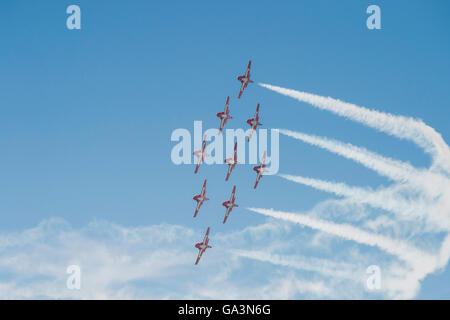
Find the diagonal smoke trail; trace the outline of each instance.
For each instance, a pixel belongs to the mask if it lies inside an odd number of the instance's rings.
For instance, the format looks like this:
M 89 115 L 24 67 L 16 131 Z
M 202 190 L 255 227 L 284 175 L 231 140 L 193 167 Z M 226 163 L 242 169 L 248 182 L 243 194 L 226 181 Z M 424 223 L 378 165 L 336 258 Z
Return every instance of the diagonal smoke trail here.
M 315 146 L 322 148 L 339 155 L 355 161 L 374 171 L 395 181 L 406 181 L 411 179 L 411 177 L 418 174 L 417 170 L 409 164 L 379 155 L 364 148 L 358 147 L 348 143 L 344 143 L 334 140 L 283 129 L 278 130 L 283 134 L 294 138 Z
M 267 209 L 249 209 L 255 212 L 283 220 L 292 222 L 363 244 L 375 246 L 407 263 L 406 267 L 392 264 L 386 279 L 386 290 L 391 297 L 411 298 L 416 295 L 421 281 L 430 273 L 447 265 L 450 258 L 450 236 L 448 232 L 450 225 L 450 178 L 450 149 L 440 134 L 421 120 L 372 110 L 331 98 L 265 84 L 258 84 L 268 89 L 293 98 L 299 101 L 308 103 L 317 108 L 328 111 L 399 138 L 412 141 L 432 156 L 432 167 L 427 170 L 416 169 L 409 164 L 394 160 L 355 146 L 337 141 L 282 129 L 282 133 L 315 146 L 325 149 L 355 161 L 378 173 L 398 182 L 387 188 L 376 189 L 351 187 L 342 183 L 337 183 L 302 177 L 286 175 L 280 175 L 286 179 L 345 197 L 350 201 L 368 205 L 404 215 L 410 213 L 415 213 L 410 217 L 421 217 L 420 223 L 425 222 L 424 234 L 446 232 L 446 236 L 439 250 L 436 254 L 421 250 L 404 241 L 368 232 L 347 224 L 337 224 L 301 214 L 295 214 Z M 412 230 L 412 237 L 416 231 Z
M 291 222 L 318 230 L 349 240 L 363 244 L 376 247 L 412 265 L 416 265 L 419 262 L 429 262 L 430 268 L 434 270 L 436 263 L 436 257 L 411 246 L 405 242 L 365 231 L 348 224 L 339 224 L 319 219 L 312 218 L 303 214 L 297 214 L 260 208 L 247 208 L 254 212 L 275 218 Z M 421 266 L 426 268 L 426 263 Z
M 324 97 L 308 93 L 280 87 L 267 84 L 259 83 L 260 86 L 279 93 L 310 104 L 318 108 L 329 111 L 378 130 L 403 139 L 407 139 L 412 141 L 421 147 L 427 152 L 433 155 L 433 161 L 448 173 L 450 173 L 450 149 L 440 134 L 420 120 L 407 117 L 394 115 L 369 109 L 328 97 Z
M 374 191 L 374 190 L 355 187 L 351 187 L 343 183 L 338 183 L 326 181 L 318 179 L 283 174 L 279 174 L 280 177 L 298 183 L 323 191 L 347 198 L 355 202 L 363 204 L 367 204 L 375 208 L 380 208 L 385 210 L 403 215 L 411 213 L 418 209 L 417 205 L 395 196 L 395 194 L 389 189 Z
M 343 183 L 338 183 L 326 181 L 318 179 L 309 178 L 300 176 L 296 176 L 284 174 L 279 174 L 279 176 L 285 179 L 308 186 L 312 187 L 316 189 L 335 194 L 339 196 L 348 197 L 354 197 L 355 195 L 359 198 L 365 198 L 374 191 L 368 191 L 364 189 L 355 187 L 350 187 Z
M 330 276 L 338 278 L 354 279 L 358 268 L 354 264 L 346 263 L 336 263 L 330 260 L 298 256 L 281 256 L 276 254 L 272 254 L 264 251 L 251 251 L 235 249 L 231 251 L 231 253 L 241 257 L 243 257 L 264 262 L 268 262 L 272 264 L 289 267 L 297 269 L 319 273 L 326 276 Z

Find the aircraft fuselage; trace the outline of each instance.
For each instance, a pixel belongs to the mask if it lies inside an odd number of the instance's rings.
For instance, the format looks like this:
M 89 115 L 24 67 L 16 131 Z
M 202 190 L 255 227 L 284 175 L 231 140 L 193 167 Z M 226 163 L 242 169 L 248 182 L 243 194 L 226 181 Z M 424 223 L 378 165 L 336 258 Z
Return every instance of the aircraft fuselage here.
M 227 208 L 232 208 L 234 205 L 235 204 L 230 201 L 227 201 L 222 204 Z
M 206 249 L 207 245 L 203 243 L 197 243 L 195 246 L 197 249 L 202 250 Z
M 239 80 L 240 82 L 244 84 L 248 82 L 249 80 L 247 77 L 243 76 L 241 76 Z

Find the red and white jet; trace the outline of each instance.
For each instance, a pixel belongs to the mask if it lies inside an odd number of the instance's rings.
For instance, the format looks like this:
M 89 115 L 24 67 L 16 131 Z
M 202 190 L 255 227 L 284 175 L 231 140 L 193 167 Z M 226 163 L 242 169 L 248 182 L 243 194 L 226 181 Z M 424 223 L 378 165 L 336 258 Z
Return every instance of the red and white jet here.
M 223 112 L 220 112 L 215 115 L 221 119 L 221 123 L 219 129 L 219 135 L 221 134 L 222 130 L 228 119 L 232 119 L 231 115 L 230 117 L 229 114 L 229 101 L 230 97 L 228 96 L 227 98 L 225 107 Z
M 254 82 L 250 80 L 250 75 L 251 59 L 248 64 L 248 66 L 244 75 L 236 77 L 241 82 L 241 86 L 238 98 L 240 98 L 244 90 L 247 86 L 249 83 L 253 83 Z
M 229 178 L 233 169 L 235 168 L 236 164 L 240 164 L 239 163 L 237 160 L 237 142 L 235 142 L 234 151 L 233 156 L 230 158 L 226 158 L 225 161 L 229 166 L 227 174 L 225 181 L 228 181 Z
M 266 151 L 264 151 L 263 157 L 260 165 L 253 168 L 253 170 L 257 172 L 257 176 L 256 181 L 254 187 L 255 190 L 257 186 L 259 181 L 265 172 L 269 172 L 268 171 L 266 168 L 265 159 L 266 161 Z
M 248 119 L 247 122 L 251 127 L 251 131 L 248 137 L 248 141 L 250 141 L 251 137 L 252 137 L 253 133 L 257 128 L 257 127 L 262 125 L 263 124 L 259 123 L 259 109 L 260 105 L 258 102 L 254 118 Z
M 193 198 L 197 203 L 196 209 L 194 214 L 194 218 L 196 217 L 198 213 L 200 208 L 204 202 L 205 201 L 209 200 L 210 199 L 206 197 L 206 187 L 207 181 L 205 178 L 204 183 L 200 194 L 194 196 Z
M 224 225 L 229 215 L 233 208 L 234 207 L 239 207 L 237 206 L 239 205 L 235 204 L 235 196 L 236 186 L 234 186 L 232 192 L 230 199 L 230 200 L 223 202 L 222 205 L 226 207 L 226 211 L 225 216 L 223 222 Z
M 194 151 L 193 154 L 198 157 L 198 161 L 195 169 L 195 173 L 197 173 L 199 168 L 200 164 L 204 161 L 205 157 L 209 156 L 206 152 L 206 135 L 204 135 L 204 138 L 202 144 L 201 150 Z
M 210 228 L 209 226 L 204 237 L 203 241 L 195 244 L 195 247 L 200 250 L 199 251 L 197 259 L 195 263 L 195 265 L 197 265 L 202 255 L 208 248 L 213 248 L 208 244 L 209 242 L 209 236 Z

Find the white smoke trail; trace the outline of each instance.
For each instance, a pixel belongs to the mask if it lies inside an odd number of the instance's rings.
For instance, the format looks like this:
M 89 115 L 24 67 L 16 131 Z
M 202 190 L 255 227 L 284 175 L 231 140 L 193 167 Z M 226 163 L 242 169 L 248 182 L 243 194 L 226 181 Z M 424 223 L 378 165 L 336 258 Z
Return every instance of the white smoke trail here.
M 348 143 L 344 143 L 334 140 L 283 129 L 279 129 L 279 132 L 283 134 L 294 138 L 315 146 L 322 148 L 339 155 L 355 161 L 376 172 L 393 180 L 402 182 L 411 179 L 412 176 L 416 176 L 418 172 L 415 168 L 408 163 L 406 163 L 379 155 L 364 148 L 358 147 Z
M 421 216 L 421 205 L 418 203 L 413 203 L 410 201 L 406 201 L 400 197 L 396 196 L 391 188 L 381 189 L 376 191 L 369 189 L 355 187 L 351 187 L 343 183 L 339 183 L 304 177 L 283 174 L 279 174 L 280 177 L 298 183 L 323 191 L 347 198 L 356 203 L 366 204 L 376 208 L 378 208 L 402 215 L 415 214 Z
M 431 154 L 433 163 L 430 169 L 419 170 L 406 163 L 381 156 L 359 147 L 337 141 L 282 129 L 282 133 L 360 163 L 368 168 L 397 182 L 391 186 L 374 190 L 367 188 L 350 187 L 345 184 L 289 175 L 281 175 L 283 178 L 344 197 L 350 201 L 384 209 L 411 218 L 423 218 L 422 222 L 426 222 L 420 232 L 428 235 L 433 232 L 437 237 L 443 230 L 447 234 L 438 252 L 434 254 L 422 251 L 406 242 L 367 232 L 347 224 L 337 224 L 303 215 L 265 209 L 250 209 L 256 212 L 280 219 L 289 221 L 363 244 L 375 246 L 407 263 L 407 267 L 393 263 L 386 274 L 386 291 L 390 297 L 405 298 L 413 298 L 420 287 L 420 283 L 428 274 L 446 266 L 450 258 L 450 186 L 450 149 L 440 134 L 420 120 L 402 116 L 398 116 L 369 109 L 335 99 L 260 83 L 261 86 L 324 110 L 326 110 L 399 138 L 410 140 Z M 417 232 L 413 231 L 409 236 L 413 237 Z
M 403 139 L 407 139 L 412 141 L 434 156 L 435 165 L 438 165 L 448 173 L 450 173 L 450 150 L 440 134 L 436 132 L 433 128 L 427 125 L 421 120 L 381 112 L 341 101 L 330 97 L 326 97 L 267 84 L 259 83 L 260 86 L 309 104 L 321 109 L 326 110 L 389 134 Z
M 260 208 L 247 208 L 254 212 L 275 218 L 291 222 L 318 230 L 346 239 L 370 246 L 374 246 L 390 254 L 395 256 L 413 266 L 415 266 L 421 260 L 421 268 L 429 272 L 433 271 L 437 263 L 436 257 L 409 245 L 405 242 L 365 231 L 348 224 L 338 224 L 320 219 L 316 219 L 303 214 L 297 214 Z
M 348 143 L 343 143 L 338 141 L 283 129 L 278 132 L 313 145 L 320 147 L 347 158 L 352 159 L 379 174 L 401 183 L 398 188 L 407 189 L 412 193 L 422 193 L 424 198 L 430 199 L 432 203 L 443 202 L 446 194 L 450 194 L 450 180 L 441 174 L 427 170 L 419 170 L 415 168 L 408 163 L 381 156 L 364 148 L 358 147 Z M 409 198 L 406 202 L 411 204 L 411 207 L 417 208 L 418 203 L 412 204 Z M 385 190 L 381 196 L 387 196 L 388 191 L 393 190 Z M 402 197 L 397 197 L 398 201 L 405 203 Z M 436 215 L 442 216 L 442 212 L 436 212 Z M 424 201 L 421 208 L 426 207 Z M 372 190 L 366 190 L 366 192 L 372 192 Z M 447 221 L 450 217 L 446 217 Z M 351 190 L 347 187 L 346 190 Z M 355 191 L 354 188 L 351 192 Z
M 330 260 L 298 256 L 281 256 L 276 254 L 272 254 L 264 251 L 251 251 L 235 249 L 229 252 L 242 257 L 243 257 L 260 261 L 267 262 L 272 264 L 294 268 L 300 270 L 315 272 L 327 276 L 338 278 L 351 279 L 355 279 L 355 273 L 358 271 L 354 264 L 344 263 L 336 263 Z

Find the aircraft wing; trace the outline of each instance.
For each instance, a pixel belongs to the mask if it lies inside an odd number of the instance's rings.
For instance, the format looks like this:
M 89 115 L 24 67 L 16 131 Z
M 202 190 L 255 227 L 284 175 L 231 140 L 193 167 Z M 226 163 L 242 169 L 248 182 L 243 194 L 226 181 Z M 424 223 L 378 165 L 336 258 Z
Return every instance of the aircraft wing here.
M 243 92 L 247 85 L 247 82 L 243 83 L 242 83 L 238 97 L 238 99 L 240 98 Z
M 201 159 L 200 157 L 196 165 L 195 172 L 194 171 L 195 175 L 198 171 L 199 167 L 201 163 Z
M 219 129 L 219 133 L 220 135 L 220 131 L 221 133 L 225 124 L 226 118 L 222 118 L 221 121 L 221 123 Z
M 210 228 L 209 226 L 204 237 L 203 243 L 205 243 L 206 245 L 209 236 Z
M 255 190 L 261 178 L 262 174 L 259 170 L 254 187 Z
M 248 66 L 246 70 L 245 75 L 249 80 L 250 78 L 250 73 L 251 63 L 251 59 L 248 64 Z
M 235 196 L 236 186 L 234 186 L 232 192 L 230 199 L 231 203 L 232 201 L 234 205 Z
M 224 112 L 226 115 L 229 107 L 229 101 L 230 97 L 228 95 L 226 102 L 225 109 L 224 107 Z
M 266 157 L 266 151 L 264 151 L 263 157 L 261 163 L 263 165 L 265 165 Z
M 202 202 L 197 202 L 197 204 L 196 209 L 194 214 L 194 218 L 196 217 L 202 204 Z
M 207 181 L 206 178 L 202 187 L 201 194 L 203 197 L 205 194 Z
M 204 251 L 205 250 L 200 250 L 197 257 L 195 264 L 196 266 L 198 264 L 202 255 Z
M 232 208 L 232 207 L 228 208 L 227 209 L 224 217 L 223 224 L 225 223 L 228 217 L 230 212 L 231 212 Z
M 206 144 L 206 134 L 202 143 L 202 147 L 201 148 L 202 152 L 205 152 Z
M 259 119 L 259 109 L 260 105 L 258 102 L 257 107 L 255 113 L 254 118 L 256 121 L 257 123 Z
M 253 126 L 252 125 L 251 130 L 248 137 L 248 141 L 250 141 L 251 137 L 252 137 L 253 133 L 255 130 L 255 126 Z
M 233 168 L 232 164 L 231 166 L 230 164 L 227 172 L 227 175 L 225 181 L 229 181 L 228 180 L 231 174 Z
M 234 154 L 233 159 L 234 157 L 234 162 L 237 163 L 237 142 L 235 142 L 234 150 Z

